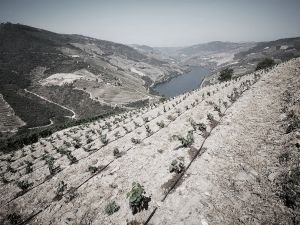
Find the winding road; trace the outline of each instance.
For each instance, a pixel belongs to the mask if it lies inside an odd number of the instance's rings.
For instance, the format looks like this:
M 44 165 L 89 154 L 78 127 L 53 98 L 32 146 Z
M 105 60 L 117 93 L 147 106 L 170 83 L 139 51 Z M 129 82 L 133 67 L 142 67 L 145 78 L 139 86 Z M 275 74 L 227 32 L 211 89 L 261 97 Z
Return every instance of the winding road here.
M 76 113 L 71 109 L 57 103 L 45 98 L 45 97 L 42 96 L 30 91 L 26 89 L 23 90 L 26 92 L 32 94 L 48 102 L 56 105 L 60 107 L 73 113 L 73 115 L 71 116 L 64 116 L 72 119 L 74 119 L 76 118 Z

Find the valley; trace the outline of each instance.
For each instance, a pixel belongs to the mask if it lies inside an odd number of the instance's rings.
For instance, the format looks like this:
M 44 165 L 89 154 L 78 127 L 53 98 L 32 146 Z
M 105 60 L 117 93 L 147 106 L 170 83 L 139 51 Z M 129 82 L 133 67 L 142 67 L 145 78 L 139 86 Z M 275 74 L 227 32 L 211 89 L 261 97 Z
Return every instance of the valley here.
M 233 80 L 208 86 L 156 103 L 136 109 L 55 132 L 47 138 L 40 138 L 37 142 L 23 147 L 16 151 L 0 155 L 0 171 L 2 178 L 0 186 L 1 196 L 0 220 L 2 224 L 51 224 L 195 224 L 199 221 L 203 224 L 292 224 L 293 220 L 299 222 L 299 212 L 289 204 L 298 204 L 298 199 L 292 197 L 297 184 L 283 188 L 285 184 L 283 177 L 294 172 L 288 168 L 298 168 L 297 129 L 299 118 L 299 103 L 296 99 L 299 93 L 300 57 L 275 66 L 271 69 L 257 71 Z M 138 182 L 145 190 L 145 196 L 149 196 L 147 207 L 133 211 L 126 197 L 134 182 Z M 114 205 L 112 213 L 105 210 L 109 205 Z M 286 150 L 292 158 L 284 158 Z M 292 202 L 285 202 L 286 198 L 291 198 Z
M 300 51 L 299 38 L 284 39 L 271 42 L 259 43 L 251 42 L 247 43 L 215 42 L 184 47 L 165 48 L 151 47 L 143 45 L 133 45 L 129 46 L 79 35 L 70 35 L 60 34 L 19 24 L 3 23 L 0 27 L 1 40 L 0 45 L 0 83 L 1 93 L 6 103 L 1 103 L 4 107 L 9 106 L 22 123 L 12 124 L 5 128 L 1 123 L 1 138 L 7 142 L 18 141 L 27 135 L 27 139 L 36 133 L 54 131 L 69 124 L 74 124 L 74 119 L 78 121 L 101 117 L 151 103 L 159 102 L 161 98 L 160 93 L 169 97 L 198 87 L 201 83 L 196 76 L 190 80 L 189 71 L 194 67 L 200 67 L 204 70 L 209 70 L 204 81 L 203 86 L 217 83 L 220 70 L 227 67 L 234 68 L 234 78 L 254 71 L 257 64 L 266 57 L 272 57 L 279 63 L 298 56 Z M 169 91 L 183 80 L 189 81 L 184 86 L 177 85 L 178 91 Z M 7 117 L 2 113 L 2 121 Z M 165 86 L 166 90 L 160 92 Z
M 275 1 L 265 0 L 254 1 L 232 0 L 147 1 L 129 0 L 98 1 L 66 0 L 54 1 L 32 0 L 0 0 L 0 225 L 300 225 L 300 0 Z

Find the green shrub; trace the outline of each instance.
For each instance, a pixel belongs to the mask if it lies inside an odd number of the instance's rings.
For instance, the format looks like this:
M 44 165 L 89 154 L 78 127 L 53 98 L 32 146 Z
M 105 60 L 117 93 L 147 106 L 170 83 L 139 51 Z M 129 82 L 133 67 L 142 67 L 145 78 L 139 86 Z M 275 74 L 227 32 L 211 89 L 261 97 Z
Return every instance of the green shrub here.
M 58 147 L 60 148 L 57 148 L 57 152 L 63 155 L 66 155 L 70 162 L 70 164 L 73 164 L 78 162 L 77 158 L 71 154 L 71 151 L 66 149 L 62 147 Z
M 25 171 L 26 174 L 31 173 L 33 171 L 32 167 L 33 163 L 28 161 L 25 161 L 26 166 Z
M 133 121 L 133 122 L 135 126 L 135 128 L 138 128 L 140 125 L 135 121 Z
M 70 143 L 66 141 L 63 142 L 66 147 L 71 147 L 71 143 Z
M 149 118 L 148 117 L 144 117 L 143 120 L 145 123 L 149 122 Z
M 52 156 L 46 155 L 42 157 L 44 158 L 43 159 L 46 161 L 46 165 L 47 164 L 49 169 L 50 175 L 54 175 L 58 173 L 60 170 L 61 172 L 61 170 L 60 166 L 54 167 L 55 160 Z
M 228 103 L 225 101 L 223 101 L 223 104 L 226 109 L 228 107 Z
M 149 125 L 145 125 L 146 130 L 148 137 L 152 132 L 150 128 Z
M 133 214 L 135 214 L 143 210 L 147 210 L 148 209 L 148 205 L 151 200 L 151 197 L 146 197 L 145 195 L 146 193 L 143 187 L 139 183 L 135 182 L 133 182 L 131 191 L 127 193 L 127 197 L 129 200 L 129 205 L 131 209 Z
M 211 122 L 215 121 L 214 120 L 214 118 L 212 114 L 210 112 L 207 116 L 207 119 Z
M 120 206 L 117 205 L 115 201 L 111 201 L 113 202 L 108 203 L 105 208 L 105 212 L 107 215 L 111 215 L 116 212 L 120 209 Z
M 193 131 L 189 131 L 186 137 L 184 137 L 177 135 L 175 135 L 172 137 L 178 139 L 181 143 L 183 147 L 187 147 L 191 146 L 194 142 Z
M 114 135 L 116 138 L 120 138 L 121 136 L 119 131 L 116 131 L 114 134 Z
M 64 183 L 64 181 L 60 181 L 57 188 L 56 193 L 56 194 L 53 200 L 58 201 L 62 199 L 64 193 L 67 188 L 67 184 Z
M 124 129 L 126 133 L 129 133 L 129 129 L 125 126 L 123 126 L 123 130 Z
M 265 58 L 264 60 L 258 63 L 255 70 L 258 71 L 256 70 L 266 69 L 271 67 L 275 65 L 275 64 L 274 60 L 269 58 Z
M 11 223 L 9 224 L 15 225 L 20 224 L 22 223 L 22 219 L 20 215 L 16 213 L 11 213 L 13 214 L 9 214 L 7 218 L 7 220 Z
M 168 115 L 167 118 L 168 120 L 173 121 L 176 119 L 176 118 L 171 115 Z
M 169 167 L 169 171 L 170 173 L 174 172 L 179 174 L 179 173 L 183 172 L 183 171 L 185 168 L 183 160 L 183 158 L 178 159 L 180 160 L 176 160 L 176 159 L 172 161 L 170 166 Z
M 141 140 L 136 138 L 131 138 L 132 143 L 136 144 L 140 144 L 141 142 Z
M 75 187 L 71 187 L 65 195 L 65 203 L 69 203 L 70 202 L 75 198 L 78 196 L 77 189 Z
M 12 169 L 11 165 L 8 165 L 7 167 L 7 171 L 12 173 L 16 173 L 17 172 L 13 167 Z
M 161 128 L 164 128 L 165 126 L 164 122 L 162 121 L 160 122 L 155 123 Z
M 103 135 L 102 136 L 101 134 L 100 139 L 103 144 L 103 145 L 107 145 L 108 143 L 107 135 L 105 134 Z
M 215 105 L 214 108 L 214 110 L 218 112 L 220 116 L 221 114 L 221 108 L 219 106 Z
M 32 185 L 33 187 L 33 183 L 30 183 L 26 180 L 21 180 L 23 181 L 19 181 L 18 180 L 17 185 L 20 189 L 22 189 L 23 192 L 28 190 Z
M 1 179 L 3 183 L 4 184 L 8 184 L 10 181 L 6 178 L 4 174 L 1 175 Z
M 89 172 L 93 174 L 97 172 L 98 171 L 98 167 L 93 166 L 89 166 L 88 169 Z
M 117 158 L 121 157 L 121 154 L 118 148 L 116 146 L 113 151 L 113 154 L 115 158 Z
M 229 68 L 226 68 L 220 71 L 219 79 L 218 77 L 219 81 L 223 82 L 226 81 L 231 80 L 233 73 L 233 69 Z
M 202 132 L 205 132 L 206 130 L 206 125 L 203 123 L 196 123 L 192 118 L 190 121 L 192 128 L 193 126 L 194 131 L 199 130 Z

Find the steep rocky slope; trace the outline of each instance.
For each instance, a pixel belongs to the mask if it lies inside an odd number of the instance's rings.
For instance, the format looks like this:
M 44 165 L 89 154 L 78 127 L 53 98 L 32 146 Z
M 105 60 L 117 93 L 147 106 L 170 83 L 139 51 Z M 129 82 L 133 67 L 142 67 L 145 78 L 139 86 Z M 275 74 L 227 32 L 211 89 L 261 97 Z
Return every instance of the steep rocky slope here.
M 2 224 L 203 224 L 299 224 L 299 196 L 298 181 L 300 168 L 297 160 L 299 144 L 296 139 L 299 135 L 299 100 L 297 94 L 299 89 L 300 58 L 276 66 L 268 72 L 259 71 L 228 82 L 210 86 L 176 97 L 165 102 L 125 113 L 60 131 L 47 138 L 9 154 L 1 153 L 0 160 L 2 181 L 0 185 L 0 220 Z M 126 195 L 131 189 L 133 182 L 141 183 L 151 200 L 147 209 L 133 214 Z M 106 210 L 108 205 L 114 207 Z

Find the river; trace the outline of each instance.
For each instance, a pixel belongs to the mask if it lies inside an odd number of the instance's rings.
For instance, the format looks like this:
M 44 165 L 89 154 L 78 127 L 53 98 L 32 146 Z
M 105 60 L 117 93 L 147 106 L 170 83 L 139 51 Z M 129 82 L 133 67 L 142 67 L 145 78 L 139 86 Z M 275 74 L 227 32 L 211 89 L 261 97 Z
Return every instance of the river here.
M 195 90 L 193 89 L 199 88 L 200 85 L 203 80 L 210 72 L 208 69 L 198 66 L 191 66 L 191 71 L 175 77 L 170 80 L 167 81 L 159 84 L 154 87 L 153 89 L 159 93 L 161 95 L 167 97 L 173 97 L 188 91 Z

